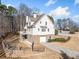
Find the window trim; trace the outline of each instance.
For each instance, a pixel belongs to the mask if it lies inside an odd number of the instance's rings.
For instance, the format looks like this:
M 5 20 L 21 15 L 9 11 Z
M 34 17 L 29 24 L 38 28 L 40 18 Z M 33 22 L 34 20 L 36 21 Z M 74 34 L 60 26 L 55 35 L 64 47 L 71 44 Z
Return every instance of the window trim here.
M 47 25 L 47 21 L 46 20 L 45 25 Z

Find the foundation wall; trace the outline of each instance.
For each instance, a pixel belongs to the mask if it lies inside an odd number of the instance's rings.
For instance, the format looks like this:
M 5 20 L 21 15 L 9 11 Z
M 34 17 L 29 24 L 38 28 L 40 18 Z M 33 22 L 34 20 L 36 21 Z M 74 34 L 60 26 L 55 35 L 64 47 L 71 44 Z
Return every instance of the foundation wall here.
M 28 35 L 28 36 L 27 40 L 31 42 L 35 41 L 33 42 L 38 43 L 40 43 L 40 37 L 46 37 L 46 39 L 47 41 L 50 37 L 53 38 L 53 35 Z

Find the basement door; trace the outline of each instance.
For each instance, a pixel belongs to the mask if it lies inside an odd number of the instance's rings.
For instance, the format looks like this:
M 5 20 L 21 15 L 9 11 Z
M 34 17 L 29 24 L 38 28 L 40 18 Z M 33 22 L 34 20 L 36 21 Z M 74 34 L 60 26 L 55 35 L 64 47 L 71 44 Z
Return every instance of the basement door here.
M 46 42 L 46 37 L 42 36 L 44 37 L 40 37 L 40 44 L 42 42 Z

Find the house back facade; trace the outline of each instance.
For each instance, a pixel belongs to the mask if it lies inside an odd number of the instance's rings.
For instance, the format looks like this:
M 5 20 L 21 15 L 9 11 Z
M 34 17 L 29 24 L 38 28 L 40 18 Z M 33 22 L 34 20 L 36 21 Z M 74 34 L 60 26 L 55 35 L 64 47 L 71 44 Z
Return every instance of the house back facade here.
M 46 42 L 49 37 L 50 39 L 52 34 L 53 36 L 55 33 L 54 21 L 52 17 L 47 15 L 43 15 L 45 14 L 41 15 L 33 14 L 35 15 L 28 17 L 27 15 L 26 18 L 26 24 L 24 28 L 25 32 L 27 36 L 27 40 L 31 42 L 33 42 L 33 41 L 37 43 L 42 42 Z

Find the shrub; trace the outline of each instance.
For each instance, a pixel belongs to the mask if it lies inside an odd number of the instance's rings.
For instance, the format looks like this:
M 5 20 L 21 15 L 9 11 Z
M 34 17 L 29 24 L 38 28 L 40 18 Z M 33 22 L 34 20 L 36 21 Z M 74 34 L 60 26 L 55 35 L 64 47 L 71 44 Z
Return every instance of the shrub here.
M 59 30 L 55 29 L 55 35 L 58 35 L 58 31 Z
M 48 39 L 48 42 L 65 42 L 65 39 L 63 38 L 56 38 L 52 39 Z
M 48 39 L 48 42 L 52 42 L 54 40 L 52 39 Z

